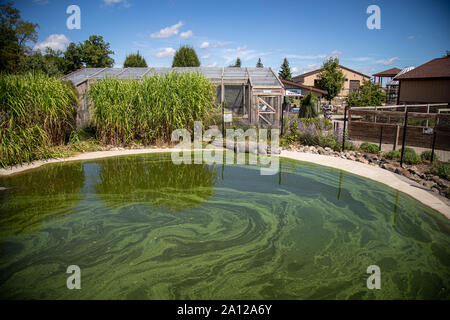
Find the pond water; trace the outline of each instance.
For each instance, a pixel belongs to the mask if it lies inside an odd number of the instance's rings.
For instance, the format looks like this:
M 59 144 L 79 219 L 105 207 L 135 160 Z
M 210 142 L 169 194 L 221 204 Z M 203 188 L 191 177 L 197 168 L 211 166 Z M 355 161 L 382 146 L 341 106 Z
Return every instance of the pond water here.
M 0 298 L 5 299 L 417 299 L 450 299 L 450 223 L 445 217 L 408 196 L 381 184 L 340 170 L 286 159 L 280 161 L 280 174 L 263 177 L 256 165 L 174 165 L 169 154 L 146 154 L 48 165 L 36 170 L 9 177 L 0 178 L 0 186 L 15 188 L 0 192 Z M 81 268 L 81 290 L 68 290 L 66 268 L 75 264 Z M 377 264 L 381 271 L 381 289 L 367 289 L 367 267 Z

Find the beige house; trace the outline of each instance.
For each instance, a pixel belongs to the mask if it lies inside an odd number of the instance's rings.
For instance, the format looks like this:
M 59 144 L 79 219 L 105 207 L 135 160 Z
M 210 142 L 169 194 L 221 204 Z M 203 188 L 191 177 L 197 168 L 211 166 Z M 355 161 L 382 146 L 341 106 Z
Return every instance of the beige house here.
M 450 103 L 450 57 L 440 58 L 434 59 L 410 71 L 395 77 L 394 80 L 399 81 L 399 89 L 397 104 L 417 104 L 440 103 Z
M 345 80 L 343 88 L 338 96 L 337 100 L 341 100 L 347 97 L 350 92 L 358 88 L 363 82 L 363 80 L 370 81 L 370 76 L 364 74 L 359 72 L 340 65 L 339 67 L 344 74 Z M 322 69 L 318 69 L 293 77 L 293 82 L 300 83 L 304 85 L 316 87 L 316 82 Z

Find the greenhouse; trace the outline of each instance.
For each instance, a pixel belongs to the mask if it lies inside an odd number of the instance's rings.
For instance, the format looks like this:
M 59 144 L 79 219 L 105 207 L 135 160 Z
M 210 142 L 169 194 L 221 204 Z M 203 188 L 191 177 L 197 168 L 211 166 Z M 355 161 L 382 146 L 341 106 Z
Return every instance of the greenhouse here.
M 284 93 L 284 86 L 272 68 L 240 68 L 230 67 L 226 68 L 214 67 L 201 67 L 179 68 L 155 67 L 153 68 L 84 68 L 67 75 L 62 79 L 72 82 L 76 87 L 82 101 L 80 108 L 77 114 L 77 124 L 82 125 L 89 120 L 90 115 L 87 103 L 86 93 L 91 83 L 104 78 L 131 79 L 139 80 L 152 75 L 158 74 L 163 75 L 172 72 L 199 72 L 216 84 L 217 102 L 224 106 L 224 110 L 232 112 L 233 116 L 247 122 L 252 125 L 263 125 L 277 128 L 280 124 L 281 110 Z

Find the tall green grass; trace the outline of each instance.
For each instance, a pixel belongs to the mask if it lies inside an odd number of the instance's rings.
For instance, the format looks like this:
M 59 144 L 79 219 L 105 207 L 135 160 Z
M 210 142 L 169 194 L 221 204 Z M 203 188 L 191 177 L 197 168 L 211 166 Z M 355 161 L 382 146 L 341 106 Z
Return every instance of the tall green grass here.
M 56 78 L 40 74 L 29 73 L 25 75 L 1 75 L 0 80 L 0 166 L 3 167 L 33 160 L 51 157 L 50 146 L 63 144 L 74 127 L 78 100 L 76 92 L 73 86 Z
M 173 130 L 181 128 L 192 130 L 194 121 L 208 121 L 209 117 L 216 107 L 214 87 L 210 80 L 199 73 L 186 72 L 182 73 L 173 72 L 166 75 L 153 75 L 140 80 L 122 80 L 111 78 L 100 80 L 90 86 L 89 97 L 93 105 L 93 122 L 96 128 L 98 137 L 103 143 L 118 144 L 127 144 L 134 140 L 139 140 L 146 144 L 154 142 L 158 140 L 169 141 Z

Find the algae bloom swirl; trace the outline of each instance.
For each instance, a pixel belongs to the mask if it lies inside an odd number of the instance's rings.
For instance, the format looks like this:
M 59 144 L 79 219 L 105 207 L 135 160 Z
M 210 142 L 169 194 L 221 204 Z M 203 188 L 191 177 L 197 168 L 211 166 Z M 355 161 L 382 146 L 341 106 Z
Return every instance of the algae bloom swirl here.
M 14 176 L 0 178 L 0 185 L 8 188 L 0 192 L 0 298 L 5 299 L 430 299 L 450 299 L 450 222 L 443 216 L 406 195 L 381 184 L 340 170 L 282 158 L 278 175 L 263 176 L 256 165 L 241 165 L 173 164 L 168 153 L 127 156 L 50 165 Z M 376 264 L 381 270 L 381 290 L 371 290 L 366 287 L 367 267 Z M 68 290 L 66 268 L 75 264 L 81 268 L 81 290 Z

